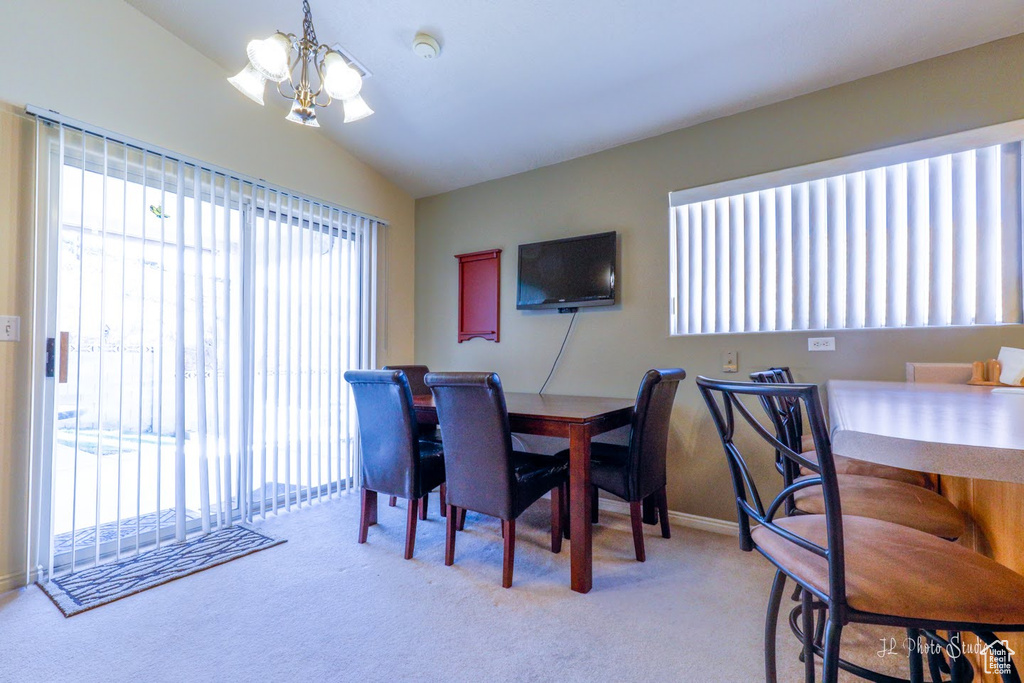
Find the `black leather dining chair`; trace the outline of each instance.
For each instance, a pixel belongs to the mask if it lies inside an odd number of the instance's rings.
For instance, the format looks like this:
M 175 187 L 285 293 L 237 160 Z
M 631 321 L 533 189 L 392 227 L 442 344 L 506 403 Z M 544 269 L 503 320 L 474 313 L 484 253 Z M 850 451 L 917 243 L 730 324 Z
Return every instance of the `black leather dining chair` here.
M 389 365 L 383 367 L 383 370 L 394 371 L 399 370 L 405 373 L 408 380 L 411 392 L 414 397 L 421 396 L 430 396 L 431 392 L 424 382 L 424 377 L 430 371 L 427 365 Z M 419 438 L 434 441 L 441 441 L 436 428 L 433 424 L 418 424 L 418 430 Z
M 551 551 L 560 553 L 565 512 L 563 503 L 568 477 L 568 460 L 562 457 L 532 454 L 514 450 L 504 394 L 498 376 L 493 373 L 429 373 L 425 380 L 433 394 L 438 417 L 444 436 L 447 477 L 446 500 L 448 507 L 445 563 L 448 567 L 454 563 L 456 531 L 464 522 L 466 509 L 501 519 L 504 540 L 503 587 L 508 588 L 512 584 L 516 535 L 516 519 L 545 493 L 551 492 Z
M 422 365 L 389 365 L 383 367 L 383 370 L 393 371 L 400 370 L 404 372 L 408 381 L 412 395 L 415 396 L 430 396 L 430 390 L 424 382 L 425 375 L 430 372 L 428 366 Z
M 667 442 L 672 408 L 679 382 L 686 377 L 685 370 L 678 368 L 649 370 L 643 377 L 636 399 L 628 445 L 593 442 L 591 446 L 591 481 L 596 489 L 602 489 L 629 502 L 636 560 L 642 562 L 646 559 L 643 534 L 642 503 L 647 499 L 654 500 L 660 519 L 662 536 L 670 539 L 667 499 Z M 596 522 L 598 500 L 595 490 L 592 500 L 592 518 Z M 568 449 L 559 453 L 560 457 L 568 457 Z
M 430 396 L 430 391 L 423 380 L 429 369 L 427 365 L 386 365 L 382 369 L 388 371 L 400 371 L 404 372 L 409 383 L 410 389 L 413 396 Z M 441 439 L 436 426 L 432 424 L 417 423 L 416 427 L 418 439 L 440 443 Z M 397 503 L 397 497 L 392 495 L 389 499 L 389 506 L 395 507 Z M 446 511 L 442 496 L 441 509 L 441 515 L 445 517 Z M 421 519 L 425 519 L 425 508 L 421 513 Z
M 908 526 L 844 513 L 841 491 L 816 385 L 806 384 L 770 384 L 724 381 L 698 377 L 697 386 L 708 407 L 725 452 L 738 514 L 740 549 L 759 552 L 776 567 L 765 624 L 765 680 L 776 681 L 775 649 L 778 615 L 786 580 L 793 579 L 801 590 L 801 631 L 806 681 L 815 680 L 815 657 L 821 657 L 824 683 L 836 683 L 840 667 L 872 680 L 885 680 L 840 660 L 840 640 L 844 627 L 853 622 L 906 628 L 911 642 L 924 633 L 934 641 L 940 632 L 973 632 L 997 654 L 1007 655 L 994 631 L 1024 631 L 1024 577 L 971 549 Z M 763 399 L 799 402 L 806 414 L 817 457 L 812 461 L 781 440 L 754 416 L 747 402 Z M 737 443 L 747 443 L 758 438 L 797 467 L 814 473 L 790 483 L 771 500 L 761 497 L 751 452 L 743 453 Z M 789 499 L 812 488 L 821 489 L 822 513 L 779 516 Z M 924 681 L 921 653 L 918 649 L 911 658 L 911 681 Z M 812 618 L 815 613 L 827 614 L 818 639 Z M 1015 668 L 1008 680 L 1018 680 Z
M 443 502 L 445 475 L 445 464 L 440 444 L 417 439 L 416 422 L 411 390 L 405 373 L 398 371 L 370 370 L 350 370 L 343 375 L 352 388 L 356 403 L 362 452 L 362 504 L 359 535 L 359 543 L 366 543 L 369 526 L 377 523 L 377 493 L 405 498 L 409 501 L 406 535 L 405 559 L 411 559 L 414 552 L 417 514 L 425 519 L 429 492 L 440 485 Z

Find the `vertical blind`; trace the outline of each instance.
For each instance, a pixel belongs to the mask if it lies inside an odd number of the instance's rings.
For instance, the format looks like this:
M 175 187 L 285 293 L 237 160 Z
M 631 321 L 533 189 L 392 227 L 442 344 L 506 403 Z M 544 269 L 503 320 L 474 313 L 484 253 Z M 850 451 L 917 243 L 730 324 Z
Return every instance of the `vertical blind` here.
M 1021 142 L 1013 142 L 697 201 L 674 201 L 671 213 L 671 333 L 694 334 L 856 328 L 940 326 L 1022 322 L 1022 291 Z
M 375 367 L 377 250 L 382 228 L 379 221 L 195 161 L 64 123 L 37 120 L 42 227 L 56 237 L 50 265 L 47 328 L 67 335 L 67 379 L 56 385 L 48 489 L 40 498 L 39 565 L 50 575 L 122 557 L 247 519 L 311 504 L 352 489 L 359 472 L 354 407 L 342 375 L 347 369 Z

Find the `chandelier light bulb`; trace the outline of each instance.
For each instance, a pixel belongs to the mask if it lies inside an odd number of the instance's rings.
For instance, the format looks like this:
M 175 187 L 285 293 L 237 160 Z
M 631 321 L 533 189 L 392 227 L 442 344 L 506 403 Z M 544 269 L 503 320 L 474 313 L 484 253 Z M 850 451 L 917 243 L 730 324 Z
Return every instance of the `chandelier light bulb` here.
M 359 94 L 354 97 L 349 99 L 343 100 L 344 115 L 344 122 L 348 123 L 360 120 L 373 114 L 374 112 Z
M 247 55 L 253 68 L 267 80 L 277 83 L 284 81 L 289 75 L 289 56 L 292 48 L 290 39 L 284 33 L 278 32 L 263 40 L 251 40 L 247 46 Z
M 247 65 L 243 70 L 236 75 L 228 79 L 228 82 L 248 98 L 262 106 L 264 105 L 264 95 L 266 80 L 263 75 L 256 71 L 251 65 Z
M 344 101 L 352 99 L 358 95 L 362 86 L 362 77 L 354 68 L 350 66 L 338 52 L 331 51 L 325 56 L 323 64 L 324 82 L 324 89 L 331 98 Z

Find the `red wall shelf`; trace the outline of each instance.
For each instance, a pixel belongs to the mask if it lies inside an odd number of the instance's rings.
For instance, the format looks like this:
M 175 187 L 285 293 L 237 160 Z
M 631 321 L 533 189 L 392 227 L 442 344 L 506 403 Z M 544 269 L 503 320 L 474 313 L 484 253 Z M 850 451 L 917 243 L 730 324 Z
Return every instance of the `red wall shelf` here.
M 500 292 L 500 260 L 501 248 L 471 253 L 455 255 L 459 262 L 459 319 L 458 343 L 474 338 L 480 338 L 499 342 Z

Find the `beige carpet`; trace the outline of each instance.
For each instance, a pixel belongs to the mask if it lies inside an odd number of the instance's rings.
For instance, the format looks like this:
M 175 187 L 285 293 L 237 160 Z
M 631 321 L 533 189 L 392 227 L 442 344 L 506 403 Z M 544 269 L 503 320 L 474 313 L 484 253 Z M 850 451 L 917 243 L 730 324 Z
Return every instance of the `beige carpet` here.
M 237 680 L 544 681 L 763 681 L 762 626 L 772 570 L 761 557 L 740 552 L 734 538 L 676 527 L 671 540 L 661 539 L 654 527 L 647 527 L 647 563 L 635 563 L 626 519 L 606 512 L 596 530 L 594 591 L 582 596 L 568 590 L 569 562 L 568 545 L 556 557 L 548 549 L 546 500 L 528 511 L 520 523 L 514 588 L 501 589 L 501 543 L 498 522 L 471 514 L 458 541 L 455 567 L 443 566 L 443 525 L 433 496 L 429 520 L 421 522 L 415 560 L 402 560 L 405 509 L 380 506 L 380 525 L 371 528 L 367 545 L 356 544 L 358 504 L 353 496 L 256 524 L 289 542 L 66 620 L 36 586 L 0 595 L 0 681 L 233 681 Z M 846 632 L 844 655 L 906 675 L 902 657 L 877 658 L 880 633 Z M 796 645 L 784 624 L 780 626 L 780 681 L 798 681 L 803 676 Z

